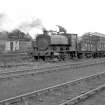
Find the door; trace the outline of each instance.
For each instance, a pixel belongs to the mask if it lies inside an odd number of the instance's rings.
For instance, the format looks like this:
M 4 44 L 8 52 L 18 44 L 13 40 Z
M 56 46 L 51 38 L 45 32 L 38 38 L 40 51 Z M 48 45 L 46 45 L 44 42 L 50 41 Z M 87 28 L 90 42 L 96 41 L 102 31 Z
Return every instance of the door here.
M 10 51 L 13 51 L 13 42 L 10 42 Z

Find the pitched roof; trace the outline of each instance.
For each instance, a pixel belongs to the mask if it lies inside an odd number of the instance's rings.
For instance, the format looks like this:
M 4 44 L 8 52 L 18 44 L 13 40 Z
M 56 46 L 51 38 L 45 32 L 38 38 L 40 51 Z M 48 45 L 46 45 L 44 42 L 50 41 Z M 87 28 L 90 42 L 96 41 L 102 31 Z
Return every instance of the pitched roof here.
M 88 32 L 86 33 L 82 36 L 86 35 L 84 36 L 88 35 L 87 36 L 89 35 L 92 36 L 93 35 L 103 37 L 105 37 L 105 34 L 104 34 L 97 32 Z

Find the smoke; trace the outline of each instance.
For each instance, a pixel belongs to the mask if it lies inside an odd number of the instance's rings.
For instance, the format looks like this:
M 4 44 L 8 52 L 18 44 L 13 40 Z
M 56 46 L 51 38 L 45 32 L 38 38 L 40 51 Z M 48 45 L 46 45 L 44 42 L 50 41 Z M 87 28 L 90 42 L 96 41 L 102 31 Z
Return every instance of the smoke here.
M 21 23 L 18 28 L 19 29 L 22 31 L 26 33 L 33 29 L 34 28 L 43 29 L 43 26 L 41 21 L 38 17 L 37 19 L 33 19 L 30 21 L 26 21 Z
M 0 22 L 4 22 L 2 21 L 6 18 L 6 14 L 1 13 L 0 16 Z
M 13 21 L 9 18 L 7 14 L 3 13 L 0 13 L 0 31 L 8 31 L 8 32 L 14 29 L 15 27 Z
M 2 13 L 0 15 L 0 22 L 2 22 L 6 15 Z
M 30 35 L 34 37 L 36 34 L 41 33 L 43 33 L 40 31 L 42 31 L 44 27 L 41 20 L 38 18 L 32 18 L 29 20 L 23 21 L 19 20 L 21 21 L 15 21 L 17 20 L 12 17 L 7 15 L 8 14 L 1 13 L 0 16 L 0 31 L 6 31 L 11 32 L 15 30 L 19 30 L 25 33 L 29 33 Z
M 6 14 L 1 13 L 0 16 L 0 31 L 3 30 L 3 25 L 5 21 L 7 16 L 6 15 Z

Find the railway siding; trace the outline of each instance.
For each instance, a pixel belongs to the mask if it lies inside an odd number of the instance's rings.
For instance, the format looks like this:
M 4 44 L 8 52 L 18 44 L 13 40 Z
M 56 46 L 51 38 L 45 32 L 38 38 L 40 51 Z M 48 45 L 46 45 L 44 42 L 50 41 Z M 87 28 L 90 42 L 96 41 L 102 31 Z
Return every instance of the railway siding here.
M 105 73 L 100 73 L 102 74 L 98 74 L 90 76 L 85 78 L 81 78 L 81 79 L 70 82 L 65 83 L 51 87 L 37 91 L 36 91 L 19 96 L 15 97 L 14 97 L 10 99 L 0 101 L 0 105 L 13 105 L 21 103 L 21 104 L 24 103 L 23 105 L 28 105 L 30 103 L 32 104 L 43 105 L 41 104 L 46 105 L 59 105 L 57 104 L 66 105 L 73 105 L 79 101 L 77 100 L 86 99 L 88 95 L 84 95 L 82 98 L 82 95 L 80 94 L 85 94 L 87 92 L 96 88 L 101 85 L 105 84 Z M 90 94 L 92 95 L 96 93 L 98 91 L 96 90 L 97 91 L 91 91 L 93 92 L 89 93 L 90 96 Z M 69 102 L 67 102 L 63 104 L 60 104 L 66 101 L 69 100 L 73 100 L 68 103 Z M 81 97 L 79 97 L 75 99 L 74 97 L 79 96 L 77 95 L 81 95 Z
M 58 72 L 56 71 L 60 71 L 65 70 L 78 68 L 83 67 L 94 65 L 100 64 L 104 64 L 105 63 L 105 59 L 100 59 L 102 60 L 97 59 L 93 60 L 91 62 L 91 60 L 83 62 L 74 63 L 70 64 L 66 63 L 68 64 L 57 65 L 53 66 L 55 65 L 51 66 L 42 68 L 37 68 L 36 70 L 36 68 L 29 70 L 20 70 L 12 71 L 6 72 L 8 71 L 2 72 L 0 74 L 0 79 L 2 80 L 3 79 L 17 77 L 22 77 L 27 75 L 42 74 L 47 73 L 51 73 L 55 71 Z
M 81 60 L 77 61 L 79 60 L 73 61 L 69 61 L 65 63 L 66 62 L 52 63 L 41 63 L 41 65 L 39 61 L 39 63 L 37 62 L 32 62 L 18 63 L 10 63 L 9 65 L 9 61 L 7 65 L 6 63 L 4 67 L 4 64 L 1 63 L 0 66 L 2 68 L 9 68 L 17 67 L 21 66 L 19 67 L 23 66 L 27 67 L 25 66 L 33 66 L 37 69 L 42 68 L 48 67 L 52 67 L 56 65 L 56 66 L 63 65 L 70 65 L 79 63 L 86 62 L 99 61 L 105 61 L 105 58 L 102 58 L 98 59 L 85 59 Z M 59 65 L 59 63 L 60 63 L 60 64 Z M 41 67 L 39 67 L 39 66 L 40 66 Z M 16 69 L 17 68 L 15 68 L 15 69 Z M 38 67 L 38 68 L 37 68 L 37 67 Z

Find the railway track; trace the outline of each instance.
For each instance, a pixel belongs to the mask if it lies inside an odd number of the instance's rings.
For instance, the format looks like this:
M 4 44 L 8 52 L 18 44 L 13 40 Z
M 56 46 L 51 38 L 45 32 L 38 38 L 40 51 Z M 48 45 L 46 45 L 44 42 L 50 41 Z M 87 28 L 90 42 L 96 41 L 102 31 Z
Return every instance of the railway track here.
M 61 84 L 51 87 L 32 92 L 18 96 L 8 99 L 0 101 L 0 105 L 21 105 L 19 104 L 26 105 L 83 105 L 81 104 L 78 103 L 83 102 L 90 97 L 90 98 L 96 94 L 104 90 L 105 92 L 105 72 L 102 73 L 93 75 L 83 78 L 70 82 L 65 83 Z M 82 104 L 84 105 L 86 104 Z
M 61 65 L 50 66 L 48 67 L 40 68 L 34 69 L 36 68 L 29 70 L 23 70 L 11 71 L 7 72 L 6 70 L 6 72 L 4 71 L 3 70 L 0 74 L 0 79 L 7 78 L 18 77 L 19 76 L 32 75 L 37 74 L 50 73 L 56 71 L 66 70 L 71 69 L 79 68 L 83 67 L 81 68 L 94 65 L 103 64 L 105 63 L 105 59 L 100 59 L 102 60 L 96 59 L 91 61 L 89 60 L 90 61 L 80 62 L 75 63 L 69 64 L 71 63 L 65 63 Z
M 2 66 L 7 66 L 4 64 L 7 64 L 9 62 L 16 62 L 29 61 L 33 59 L 26 53 L 28 52 L 9 52 L 11 53 L 7 52 L 9 53 L 0 53 L 0 63 L 3 63 Z M 0 66 L 1 68 L 1 64 Z
M 61 66 L 58 70 L 52 71 L 54 70 L 47 69 L 50 71 L 46 72 L 43 71 L 42 73 L 41 70 L 38 74 L 38 70 L 36 74 L 35 70 L 33 74 L 31 71 L 31 73 L 17 74 L 15 76 L 15 74 L 11 76 L 12 75 L 6 75 L 5 77 L 5 75 L 1 77 L 0 82 L 1 86 L 0 87 L 0 96 L 1 94 L 0 100 L 8 99 L 8 98 L 17 96 L 18 95 L 24 94 L 28 92 L 31 92 L 37 90 L 43 89 L 49 87 L 54 86 L 58 84 L 64 83 L 68 81 L 72 81 L 79 78 L 91 75 L 105 71 L 104 70 L 104 65 L 102 62 L 102 65 L 99 65 L 93 64 L 93 66 L 86 66 L 88 67 L 84 66 L 79 68 L 78 67 L 77 65 L 74 69 L 67 68 L 63 69 L 62 68 Z M 99 63 L 100 60 L 95 60 L 94 63 Z M 101 60 L 101 61 L 105 61 L 103 60 L 105 59 Z M 89 62 L 91 63 L 94 61 Z M 102 69 L 99 68 L 102 67 Z
M 66 61 L 62 61 L 53 63 L 47 62 L 34 62 L 36 61 L 32 62 L 34 61 L 26 62 L 20 62 L 22 63 L 18 62 L 13 62 L 15 63 L 11 62 L 13 63 L 7 62 L 9 63 L 3 64 L 6 62 L 1 62 L 0 67 L 1 68 L 9 68 L 23 66 L 33 66 L 35 63 L 43 65 L 46 64 L 53 64 L 53 65 L 57 64 L 57 65 L 61 64 L 65 65 L 66 64 L 76 63 L 81 62 L 93 60 L 100 60 L 105 59 L 105 58 L 99 58 L 101 59 L 97 58 L 95 59 L 84 59 L 76 60 L 72 60 L 68 61 L 70 60 Z M 51 67 L 51 66 L 50 65 L 50 67 Z
M 72 99 L 61 104 L 58 105 L 105 105 L 105 84 L 103 85 L 102 85 L 85 93 L 86 94 L 83 94 Z
M 13 63 L 10 62 L 6 63 L 8 62 L 4 63 L 6 62 L 0 62 L 0 68 L 9 68 L 23 66 L 32 66 L 36 64 L 38 65 L 39 64 L 43 65 L 46 64 L 51 64 L 52 65 L 59 64 L 57 65 L 62 64 L 67 64 L 79 62 L 82 62 L 88 60 L 88 61 L 91 59 L 81 59 L 79 60 L 72 60 L 68 61 L 70 60 L 66 61 L 54 62 L 37 62 L 33 61 L 25 62 L 11 62 Z M 101 57 L 101 59 L 102 59 L 102 58 Z M 68 62 L 69 62 L 70 63 L 68 63 Z

